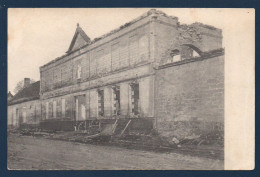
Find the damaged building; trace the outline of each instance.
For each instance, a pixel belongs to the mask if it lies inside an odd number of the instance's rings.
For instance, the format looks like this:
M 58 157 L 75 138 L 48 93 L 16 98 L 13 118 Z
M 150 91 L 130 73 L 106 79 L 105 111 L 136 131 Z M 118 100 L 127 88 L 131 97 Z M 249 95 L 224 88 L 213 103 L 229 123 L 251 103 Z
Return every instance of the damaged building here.
M 211 131 L 217 129 L 223 131 L 224 117 L 224 50 L 222 46 L 222 31 L 214 27 L 198 23 L 187 25 L 180 24 L 177 17 L 167 16 L 163 11 L 151 10 L 141 16 L 101 37 L 92 40 L 78 24 L 76 30 L 66 54 L 40 67 L 40 81 L 34 84 L 40 84 L 39 99 L 15 103 L 16 96 L 11 100 L 12 104 L 8 108 L 8 120 L 12 120 L 9 124 L 19 126 L 20 121 L 19 117 L 26 117 L 31 115 L 20 113 L 20 107 L 28 107 L 32 102 L 37 113 L 35 119 L 27 118 L 21 119 L 23 123 L 38 124 L 47 129 L 51 127 L 62 130 L 74 130 L 75 126 L 87 128 L 94 120 L 106 122 L 118 120 L 133 120 L 133 126 L 140 127 L 147 125 L 161 132 L 173 132 L 176 137 L 198 131 Z
M 32 83 L 31 84 L 30 78 L 24 78 L 24 81 L 23 88 L 9 100 L 8 101 L 8 127 L 25 127 L 27 128 L 29 126 L 36 127 L 38 126 L 41 119 L 41 112 L 40 91 L 40 81 Z

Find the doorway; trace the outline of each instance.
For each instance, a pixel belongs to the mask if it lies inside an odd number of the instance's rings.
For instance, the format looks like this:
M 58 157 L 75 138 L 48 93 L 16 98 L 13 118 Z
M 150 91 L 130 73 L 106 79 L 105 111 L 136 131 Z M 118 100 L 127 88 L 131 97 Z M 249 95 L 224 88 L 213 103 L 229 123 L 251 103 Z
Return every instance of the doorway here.
M 86 120 L 86 100 L 85 95 L 78 95 L 80 96 L 75 96 L 75 114 L 76 120 Z

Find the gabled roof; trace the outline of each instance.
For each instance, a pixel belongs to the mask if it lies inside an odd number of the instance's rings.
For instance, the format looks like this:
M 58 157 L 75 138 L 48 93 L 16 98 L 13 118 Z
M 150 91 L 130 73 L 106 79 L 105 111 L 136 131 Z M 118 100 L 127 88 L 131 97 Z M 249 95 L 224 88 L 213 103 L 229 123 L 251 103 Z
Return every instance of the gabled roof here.
M 8 98 L 12 98 L 13 96 L 11 92 L 9 91 L 7 95 L 8 95 Z
M 77 40 L 78 36 L 82 38 L 85 42 L 84 44 L 80 44 L 80 46 L 78 46 L 78 48 L 86 45 L 86 44 L 90 44 L 91 42 L 91 40 L 87 35 L 82 29 L 79 25 L 78 23 L 77 26 L 77 27 L 74 35 L 69 47 L 68 51 L 65 53 L 69 53 L 73 51 L 73 48 Z
M 27 101 L 35 100 L 40 98 L 40 81 L 38 81 L 36 82 L 31 84 L 27 87 L 26 87 L 13 96 L 13 98 L 9 101 L 8 105 L 16 104 L 19 103 Z

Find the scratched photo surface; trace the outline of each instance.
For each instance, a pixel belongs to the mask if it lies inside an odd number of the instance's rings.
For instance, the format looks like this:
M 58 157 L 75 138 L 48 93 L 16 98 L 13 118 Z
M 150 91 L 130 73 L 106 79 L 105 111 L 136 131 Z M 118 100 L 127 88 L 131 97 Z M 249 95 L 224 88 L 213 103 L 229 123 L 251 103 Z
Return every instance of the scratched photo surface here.
M 8 13 L 8 135 L 7 169 L 12 170 L 225 170 L 249 170 L 254 168 L 254 35 L 255 13 L 254 9 L 193 9 L 149 8 L 101 8 L 57 9 L 33 8 L 15 9 L 9 8 Z

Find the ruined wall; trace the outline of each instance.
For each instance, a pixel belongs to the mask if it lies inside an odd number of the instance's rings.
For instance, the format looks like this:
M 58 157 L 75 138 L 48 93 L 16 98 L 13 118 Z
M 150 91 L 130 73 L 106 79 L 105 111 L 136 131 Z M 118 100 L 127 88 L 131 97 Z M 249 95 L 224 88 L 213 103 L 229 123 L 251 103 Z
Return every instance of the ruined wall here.
M 177 49 L 181 51 L 185 48 L 183 45 L 190 44 L 196 47 L 203 52 L 205 52 L 217 49 L 222 48 L 222 30 L 206 25 L 199 23 L 194 23 L 190 25 L 180 25 L 177 21 L 171 20 L 165 21 L 161 22 L 159 17 L 154 22 L 155 43 L 155 61 L 160 64 L 166 60 L 170 55 L 171 51 Z M 186 55 L 182 52 L 182 56 Z
M 192 33 L 196 33 L 197 38 L 200 38 L 201 42 L 196 45 L 204 52 L 220 48 L 222 47 L 222 30 L 220 29 L 215 28 L 215 27 L 199 23 L 194 23 L 190 25 L 189 28 L 195 31 Z
M 182 137 L 197 131 L 210 131 L 216 129 L 223 129 L 224 117 L 224 57 L 220 56 L 216 57 L 174 66 L 169 67 L 157 70 L 155 84 L 156 82 L 155 115 L 157 119 L 157 127 L 159 131 L 171 131 L 176 136 Z
M 155 35 L 156 33 L 155 42 L 155 61 L 159 63 L 163 55 L 165 55 L 165 52 L 170 49 L 175 48 L 179 46 L 179 41 L 178 43 L 177 38 L 179 34 L 178 27 L 176 22 L 168 23 L 160 23 L 160 22 L 156 20 L 155 23 Z

